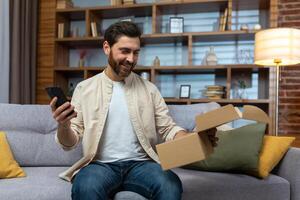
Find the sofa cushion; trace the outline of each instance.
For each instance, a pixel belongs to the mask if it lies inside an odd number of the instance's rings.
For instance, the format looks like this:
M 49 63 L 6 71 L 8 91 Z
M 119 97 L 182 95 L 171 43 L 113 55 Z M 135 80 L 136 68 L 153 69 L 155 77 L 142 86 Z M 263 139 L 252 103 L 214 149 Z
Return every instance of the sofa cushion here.
M 24 177 L 25 175 L 24 171 L 21 169 L 19 165 L 15 160 L 12 153 L 9 145 L 6 138 L 5 133 L 0 131 L 0 179 L 7 178 Z
M 291 144 L 295 139 L 295 137 L 286 137 L 268 136 L 264 136 L 264 140 L 262 150 L 261 149 L 259 160 L 258 171 L 253 174 L 259 177 L 264 178 L 268 176 L 270 171 L 274 170 L 273 169 L 279 162 L 288 150 Z
M 0 181 L 0 199 L 6 200 L 71 200 L 71 190 L 72 186 L 71 183 L 58 178 L 58 174 L 63 171 L 67 170 L 67 167 L 24 167 L 24 169 L 27 174 L 27 178 L 20 178 L 6 179 Z M 142 196 L 133 192 L 123 191 L 116 194 L 114 200 L 147 200 Z
M 194 129 L 195 125 L 195 117 L 200 114 L 203 114 L 209 111 L 219 108 L 220 106 L 219 104 L 214 102 L 209 102 L 211 103 L 202 103 L 186 105 L 168 105 L 169 111 L 170 116 L 171 116 L 177 125 L 187 130 L 187 131 L 191 131 Z
M 40 200 L 59 200 L 57 199 L 66 200 L 71 199 L 71 184 L 59 178 L 58 175 L 61 172 L 67 169 L 66 167 L 23 167 L 28 177 L 22 178 L 0 180 L 0 199 L 19 200 L 31 200 L 29 199 L 35 200 L 39 199 Z
M 206 200 L 255 200 L 290 200 L 290 186 L 289 182 L 281 177 L 275 175 L 271 175 L 267 178 L 263 180 L 250 176 L 242 174 L 238 174 L 222 173 L 201 171 L 189 170 L 178 168 L 172 170 L 178 175 L 182 182 L 184 191 L 182 199 L 189 200 L 199 200 L 197 199 Z
M 0 104 L 1 115 L 0 116 L 0 130 L 6 131 L 9 144 L 17 162 L 22 166 L 69 166 L 71 165 L 81 158 L 82 152 L 80 144 L 78 148 L 69 152 L 64 151 L 55 141 L 54 136 L 57 128 L 57 124 L 52 116 L 50 106 L 46 105 L 27 105 L 5 104 Z
M 219 139 L 218 146 L 214 148 L 214 152 L 205 160 L 196 162 L 185 167 L 199 170 L 216 171 L 233 171 L 248 172 L 251 170 L 257 170 L 260 152 L 266 127 L 266 124 L 260 123 L 254 123 L 256 124 L 251 124 L 235 129 L 227 131 L 218 131 L 217 136 Z

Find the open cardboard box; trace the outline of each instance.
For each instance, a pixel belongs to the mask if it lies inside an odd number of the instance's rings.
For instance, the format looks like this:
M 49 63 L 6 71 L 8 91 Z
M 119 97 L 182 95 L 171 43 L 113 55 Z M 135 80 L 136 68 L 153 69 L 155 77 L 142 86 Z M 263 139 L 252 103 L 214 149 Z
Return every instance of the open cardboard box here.
M 201 115 L 196 116 L 195 120 L 196 122 L 196 132 L 182 138 L 170 141 L 157 145 L 156 146 L 157 151 L 159 156 L 162 168 L 165 170 L 186 165 L 194 162 L 206 159 L 213 151 L 213 148 L 206 134 L 205 135 L 205 130 L 211 129 L 235 120 L 240 119 L 245 119 L 252 120 L 269 124 L 270 123 L 270 119 L 266 113 L 259 108 L 255 106 L 245 105 L 243 108 L 243 114 L 239 109 L 234 107 L 234 106 L 230 104 L 217 109 L 206 113 Z

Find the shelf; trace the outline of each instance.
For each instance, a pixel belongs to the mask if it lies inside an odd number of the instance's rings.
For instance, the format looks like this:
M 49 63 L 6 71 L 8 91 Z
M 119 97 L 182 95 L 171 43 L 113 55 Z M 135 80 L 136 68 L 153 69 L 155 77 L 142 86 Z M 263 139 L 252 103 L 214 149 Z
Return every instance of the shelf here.
M 157 3 L 153 4 L 155 5 L 160 9 L 161 13 L 166 14 L 172 14 L 176 13 L 177 14 L 190 13 L 203 12 L 207 12 L 218 11 L 225 8 L 228 4 L 228 0 L 196 0 L 198 1 L 193 0 L 191 1 L 179 2 L 169 2 Z
M 81 8 L 74 8 L 70 9 L 56 9 L 56 14 L 59 16 L 72 20 L 84 20 L 85 18 L 85 14 L 86 10 Z
M 182 42 L 186 44 L 187 44 L 188 40 L 188 34 L 184 33 L 167 33 L 163 34 L 145 34 L 141 36 L 141 39 L 142 45 L 147 44 L 153 44 L 170 43 Z
M 73 67 L 62 66 L 54 68 L 54 71 L 59 72 L 72 72 L 89 71 L 97 71 L 101 72 L 102 71 L 106 68 L 105 66 L 99 67 L 94 66 L 84 67 Z M 151 67 L 140 66 L 136 66 L 134 69 L 134 71 L 151 71 Z
M 155 44 L 166 43 L 183 42 L 187 43 L 189 36 L 192 36 L 195 42 L 200 41 L 220 41 L 243 40 L 254 40 L 255 31 L 224 31 L 220 32 L 196 32 L 176 33 L 172 33 L 150 34 L 145 34 L 141 36 L 142 44 Z M 55 42 L 59 44 L 70 46 L 99 46 L 103 41 L 103 36 L 98 37 L 75 37 L 55 38 Z
M 269 104 L 270 102 L 270 100 L 268 99 L 188 99 L 170 98 L 165 98 L 163 99 L 167 102 L 165 103 L 189 103 L 187 104 L 196 103 L 206 103 L 211 102 L 224 103 L 231 104 L 229 103 L 236 104 Z
M 151 13 L 153 8 L 151 7 L 156 6 L 163 9 L 163 10 L 167 10 L 176 11 L 182 13 L 190 13 L 196 10 L 197 12 L 200 9 L 204 11 L 217 11 L 220 6 L 226 6 L 228 2 L 228 0 L 189 0 L 191 1 L 185 0 L 184 2 L 180 1 L 176 2 L 177 1 L 171 2 L 173 1 L 167 2 L 144 3 L 133 4 L 129 5 L 119 5 L 115 6 L 109 5 L 105 6 L 85 7 L 78 7 L 62 9 L 55 9 L 56 13 L 68 13 L 83 12 L 87 10 L 99 12 L 103 11 L 107 11 L 112 13 L 121 11 L 119 15 L 123 16 L 127 16 L 127 12 L 122 12 L 122 10 L 132 10 L 136 11 L 137 10 L 144 11 L 144 13 L 150 9 Z M 108 16 L 116 17 L 115 16 L 115 15 L 109 14 Z M 130 12 L 129 15 L 132 15 L 132 12 Z
M 267 69 L 271 67 L 267 66 L 260 66 L 252 64 L 231 64 L 233 65 L 228 64 L 230 65 L 226 65 L 206 66 L 161 66 L 157 67 L 151 66 L 145 66 L 137 65 L 134 69 L 134 70 L 141 71 L 149 71 L 152 69 L 159 72 L 172 73 L 189 72 L 194 73 L 192 72 L 196 72 L 207 71 L 205 72 L 213 71 L 216 69 L 229 69 L 227 68 L 234 69 L 242 70 L 245 69 Z M 58 66 L 53 69 L 56 71 L 77 71 L 92 70 L 96 71 L 97 70 L 101 71 L 106 67 L 104 66 L 100 67 L 94 66 L 78 67 Z
M 254 41 L 255 33 L 258 31 L 221 31 L 217 32 L 196 32 L 191 34 L 193 37 L 193 42 L 199 42 L 203 41 L 208 42 L 227 41 L 239 41 L 239 40 L 243 41 L 247 40 Z

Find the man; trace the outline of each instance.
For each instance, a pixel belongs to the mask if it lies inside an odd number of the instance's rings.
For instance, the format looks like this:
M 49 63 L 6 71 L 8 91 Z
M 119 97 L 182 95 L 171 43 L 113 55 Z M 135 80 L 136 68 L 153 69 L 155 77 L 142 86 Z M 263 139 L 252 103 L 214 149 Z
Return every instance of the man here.
M 73 182 L 72 191 L 72 199 L 87 199 L 91 200 L 104 199 L 111 197 L 120 190 L 132 191 L 140 194 L 149 199 L 166 200 L 172 200 L 181 199 L 182 185 L 176 174 L 169 170 L 164 172 L 160 167 L 158 157 L 155 151 L 155 146 L 160 138 L 166 141 L 185 136 L 187 131 L 176 125 L 168 114 L 168 109 L 158 90 L 151 82 L 144 80 L 132 71 L 137 62 L 140 49 L 140 40 L 141 32 L 135 24 L 130 22 L 119 22 L 110 26 L 106 31 L 104 37 L 103 49 L 108 58 L 108 65 L 103 72 L 78 84 L 74 92 L 71 103 L 67 103 L 55 109 L 56 97 L 50 102 L 53 112 L 53 116 L 59 125 L 55 140 L 66 150 L 73 149 L 82 138 L 83 151 L 84 157 L 59 176 Z M 214 131 L 211 131 L 211 140 L 215 145 Z

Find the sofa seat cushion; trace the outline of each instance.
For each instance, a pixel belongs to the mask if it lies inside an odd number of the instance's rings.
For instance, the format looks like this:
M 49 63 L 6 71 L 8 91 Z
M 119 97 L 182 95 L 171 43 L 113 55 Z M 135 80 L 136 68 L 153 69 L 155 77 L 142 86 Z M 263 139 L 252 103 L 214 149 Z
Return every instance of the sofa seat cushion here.
M 250 176 L 242 174 L 238 174 L 222 173 L 214 172 L 198 171 L 177 168 L 173 170 L 179 177 L 183 183 L 183 199 L 191 200 L 195 200 L 199 199 L 204 200 L 242 200 L 290 200 L 290 185 L 288 181 L 278 176 L 270 174 L 270 176 L 263 180 Z
M 67 169 L 67 167 L 25 167 L 23 168 L 27 175 L 27 177 L 23 178 L 1 179 L 0 182 L 0 199 L 6 200 L 71 200 L 71 190 L 72 186 L 71 183 L 65 181 L 59 178 L 58 174 Z M 122 191 L 115 195 L 114 200 L 146 200 L 145 198 L 133 192 L 126 191 Z
M 28 176 L 24 178 L 20 178 L 8 179 L 0 180 L 0 199 L 19 200 L 31 200 L 29 199 L 35 200 L 39 199 L 40 200 L 67 200 L 71 199 L 71 184 L 59 178 L 58 174 L 67 169 L 67 167 L 22 167 Z

